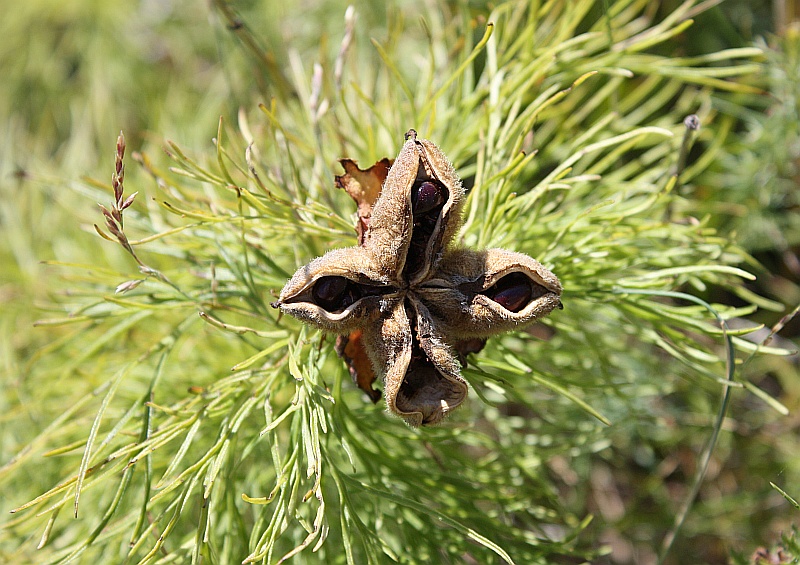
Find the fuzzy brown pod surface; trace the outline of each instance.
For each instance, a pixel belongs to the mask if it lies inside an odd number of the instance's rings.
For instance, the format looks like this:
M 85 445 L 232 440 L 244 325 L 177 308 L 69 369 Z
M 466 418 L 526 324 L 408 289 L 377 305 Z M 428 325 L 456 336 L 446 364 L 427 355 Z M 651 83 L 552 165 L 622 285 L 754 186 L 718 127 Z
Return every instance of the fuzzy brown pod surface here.
M 460 373 L 459 353 L 476 350 L 476 341 L 534 322 L 560 306 L 561 285 L 557 277 L 530 256 L 500 249 L 476 251 L 458 247 L 452 241 L 460 224 L 464 189 L 451 163 L 435 144 L 409 131 L 402 149 L 386 175 L 380 195 L 375 200 L 359 246 L 334 250 L 300 268 L 286 284 L 273 306 L 298 319 L 341 336 L 357 336 L 376 374 L 383 379 L 387 408 L 413 426 L 437 423 L 465 401 L 468 388 Z

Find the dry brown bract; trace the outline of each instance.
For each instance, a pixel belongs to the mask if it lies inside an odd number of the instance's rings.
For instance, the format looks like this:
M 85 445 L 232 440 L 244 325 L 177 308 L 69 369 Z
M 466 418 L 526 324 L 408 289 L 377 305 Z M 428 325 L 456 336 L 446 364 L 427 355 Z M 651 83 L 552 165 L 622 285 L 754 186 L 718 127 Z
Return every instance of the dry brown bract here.
M 343 336 L 357 331 L 376 372 L 383 377 L 387 407 L 413 426 L 437 423 L 464 401 L 468 392 L 454 348 L 457 343 L 487 337 L 533 322 L 560 305 L 561 286 L 557 277 L 530 256 L 500 249 L 480 251 L 449 247 L 460 223 L 464 190 L 451 163 L 432 141 L 417 139 L 415 130 L 408 131 L 403 148 L 389 170 L 383 188 L 372 209 L 361 246 L 334 250 L 300 268 L 284 287 L 273 307 L 320 328 Z

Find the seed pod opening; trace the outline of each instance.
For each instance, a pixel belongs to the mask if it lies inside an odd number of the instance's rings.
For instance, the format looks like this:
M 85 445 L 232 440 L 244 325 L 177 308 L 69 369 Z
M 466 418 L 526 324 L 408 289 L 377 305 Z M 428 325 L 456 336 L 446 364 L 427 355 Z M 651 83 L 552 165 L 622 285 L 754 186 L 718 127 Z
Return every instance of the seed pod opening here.
M 517 271 L 505 275 L 487 289 L 478 293 L 485 296 L 510 312 L 519 313 L 534 301 L 549 293 L 553 292 L 523 272 Z
M 341 334 L 349 331 L 379 317 L 382 302 L 398 290 L 386 283 L 373 265 L 374 259 L 361 248 L 348 248 L 333 251 L 299 269 L 283 288 L 278 301 L 272 304 L 285 313 L 311 323 L 318 327 Z
M 411 240 L 409 245 L 407 258 L 404 268 L 403 277 L 406 281 L 413 279 L 432 259 L 429 244 L 434 237 L 435 231 L 440 228 L 440 220 L 443 209 L 449 197 L 449 190 L 440 182 L 424 173 L 425 169 L 421 160 L 418 175 L 411 190 L 412 224 Z
M 398 388 L 392 387 L 396 392 L 390 400 L 387 388 L 387 400 L 391 401 L 394 410 L 412 426 L 435 424 L 441 421 L 452 411 L 463 403 L 467 395 L 467 385 L 459 373 L 459 365 L 451 349 L 437 333 L 431 322 L 430 312 L 419 300 L 412 298 L 405 304 L 405 311 L 409 321 L 411 334 L 411 352 L 407 370 Z
M 431 279 L 417 292 L 447 332 L 458 338 L 486 337 L 498 332 L 513 329 L 533 322 L 545 316 L 560 305 L 561 286 L 556 276 L 537 261 L 524 254 L 495 249 L 477 252 L 464 249 L 451 251 L 443 257 L 436 278 Z
M 311 298 L 314 304 L 329 312 L 335 313 L 340 312 L 364 296 L 364 289 L 347 278 L 339 276 L 323 276 L 316 280 L 311 289 Z
M 369 230 L 365 237 L 365 245 L 377 256 L 384 257 L 387 265 L 396 266 L 402 284 L 416 284 L 428 277 L 456 232 L 460 222 L 460 211 L 464 190 L 452 165 L 436 145 L 427 140 L 416 138 L 416 132 L 409 131 L 406 141 L 388 173 L 381 193 L 372 211 Z

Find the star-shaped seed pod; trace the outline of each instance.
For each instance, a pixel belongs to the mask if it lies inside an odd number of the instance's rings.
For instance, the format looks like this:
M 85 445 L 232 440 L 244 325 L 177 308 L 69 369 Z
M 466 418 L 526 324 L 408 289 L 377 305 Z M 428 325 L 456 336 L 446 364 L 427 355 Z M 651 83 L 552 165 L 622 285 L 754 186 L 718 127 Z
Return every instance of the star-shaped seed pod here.
M 460 223 L 464 189 L 451 163 L 437 146 L 409 131 L 402 149 L 389 170 L 359 246 L 334 250 L 298 269 L 285 286 L 273 306 L 311 325 L 341 335 L 357 333 L 377 374 L 383 378 L 387 408 L 413 426 L 436 423 L 465 401 L 468 388 L 461 374 L 455 345 L 518 328 L 544 316 L 560 305 L 561 286 L 557 277 L 530 256 L 500 249 L 477 251 L 456 247 L 452 241 Z

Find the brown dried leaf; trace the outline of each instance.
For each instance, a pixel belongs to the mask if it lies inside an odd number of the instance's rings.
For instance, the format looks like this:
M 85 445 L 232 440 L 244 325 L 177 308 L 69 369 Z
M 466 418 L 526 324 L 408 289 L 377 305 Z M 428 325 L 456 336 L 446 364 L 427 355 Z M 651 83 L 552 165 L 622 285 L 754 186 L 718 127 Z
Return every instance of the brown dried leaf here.
M 380 391 L 373 388 L 372 385 L 376 379 L 376 375 L 368 356 L 362 340 L 362 330 L 356 330 L 347 335 L 338 335 L 335 347 L 336 351 L 345 361 L 349 369 L 352 378 L 355 384 L 364 391 L 369 396 L 373 403 L 377 403 L 381 396 Z
M 346 173 L 335 177 L 336 186 L 345 190 L 357 204 L 359 221 L 356 227 L 360 246 L 363 242 L 365 233 L 368 228 L 373 206 L 379 195 L 393 161 L 387 158 L 383 158 L 367 169 L 361 170 L 354 160 L 345 158 L 339 160 Z

